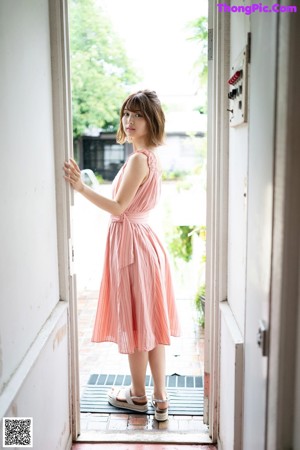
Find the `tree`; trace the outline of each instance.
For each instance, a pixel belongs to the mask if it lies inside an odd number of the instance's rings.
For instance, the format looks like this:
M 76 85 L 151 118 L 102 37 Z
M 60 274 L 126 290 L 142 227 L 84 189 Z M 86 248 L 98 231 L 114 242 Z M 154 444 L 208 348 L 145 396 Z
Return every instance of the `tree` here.
M 94 0 L 70 0 L 70 35 L 71 69 L 73 115 L 73 129 L 74 137 L 81 136 L 88 127 L 96 127 L 102 129 L 115 129 L 119 120 L 119 109 L 131 86 L 137 81 L 137 77 L 127 56 L 121 40 L 115 32 L 109 19 L 101 8 L 95 4 Z
M 189 28 L 192 34 L 189 39 L 197 42 L 199 46 L 199 56 L 194 65 L 194 69 L 197 71 L 199 83 L 199 91 L 204 93 L 205 97 L 207 97 L 207 88 L 208 66 L 207 56 L 208 46 L 208 22 L 206 16 L 202 16 L 189 24 Z M 206 112 L 207 108 L 207 100 L 204 105 L 200 108 L 201 112 Z

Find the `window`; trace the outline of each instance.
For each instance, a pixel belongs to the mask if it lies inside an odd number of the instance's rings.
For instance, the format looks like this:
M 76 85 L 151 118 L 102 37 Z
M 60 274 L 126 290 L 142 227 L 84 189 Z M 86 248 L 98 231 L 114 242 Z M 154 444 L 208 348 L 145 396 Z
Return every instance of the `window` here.
M 80 165 L 81 169 L 90 169 L 101 176 L 106 180 L 112 181 L 125 160 L 125 146 L 123 145 L 116 144 L 115 134 L 108 137 L 104 137 L 101 135 L 98 137 L 90 137 L 84 136 L 81 141 L 82 153 L 82 162 Z

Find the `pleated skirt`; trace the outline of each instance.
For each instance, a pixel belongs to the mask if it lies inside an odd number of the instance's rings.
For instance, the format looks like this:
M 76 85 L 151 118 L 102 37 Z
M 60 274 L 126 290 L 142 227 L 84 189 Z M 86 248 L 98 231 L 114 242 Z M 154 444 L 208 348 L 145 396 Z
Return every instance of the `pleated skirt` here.
M 131 224 L 133 236 L 133 263 L 121 268 L 119 251 L 122 232 L 122 223 L 111 223 L 107 237 L 103 275 L 100 288 L 99 299 L 92 338 L 92 342 L 102 342 L 109 341 L 117 343 L 120 353 L 130 354 L 136 351 L 150 351 L 160 344 L 169 345 L 171 336 L 180 336 L 180 328 L 176 306 L 169 262 L 165 251 L 159 239 L 148 224 Z

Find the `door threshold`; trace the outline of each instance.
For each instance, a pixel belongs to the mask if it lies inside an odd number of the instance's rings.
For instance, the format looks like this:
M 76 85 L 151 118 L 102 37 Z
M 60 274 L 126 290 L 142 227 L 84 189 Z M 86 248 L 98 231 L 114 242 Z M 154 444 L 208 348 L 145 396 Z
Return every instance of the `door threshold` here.
M 76 442 L 99 442 L 97 443 L 109 442 L 122 443 L 120 442 L 128 443 L 130 442 L 147 443 L 194 444 L 211 444 L 212 442 L 208 432 L 207 427 L 203 424 L 203 430 L 199 430 L 199 432 L 178 431 L 174 432 L 167 430 L 155 431 L 157 430 L 129 430 L 125 432 L 117 430 L 112 432 L 108 431 L 85 431 L 78 437 Z
M 201 443 L 206 444 L 211 443 L 208 426 L 203 423 L 203 416 L 191 416 L 171 415 L 166 422 L 157 422 L 153 415 L 137 414 L 103 414 L 89 413 L 87 414 L 81 413 L 81 433 L 78 438 L 78 442 L 146 442 L 157 443 L 155 442 L 188 444 Z
M 149 429 L 139 429 L 137 424 L 134 429 L 120 429 L 122 419 L 116 419 L 115 425 L 115 429 L 110 430 L 100 429 L 96 430 L 88 429 L 84 430 L 77 439 L 77 442 L 113 442 L 117 443 L 122 442 L 162 443 L 167 444 L 212 444 L 208 428 L 203 422 L 203 417 L 199 418 L 195 421 L 191 420 L 186 420 L 186 417 L 178 416 L 175 421 L 173 416 L 167 422 L 160 422 L 159 426 L 164 424 L 165 428 L 157 429 L 153 428 Z M 139 421 L 141 419 L 137 418 L 135 419 Z M 93 426 L 91 422 L 89 426 Z M 176 424 L 176 429 L 173 428 Z M 119 421 L 119 427 L 117 425 Z

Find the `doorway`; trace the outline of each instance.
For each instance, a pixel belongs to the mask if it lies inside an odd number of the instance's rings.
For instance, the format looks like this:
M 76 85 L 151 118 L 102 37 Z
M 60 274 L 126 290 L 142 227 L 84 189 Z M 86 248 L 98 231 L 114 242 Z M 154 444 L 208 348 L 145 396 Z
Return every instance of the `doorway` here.
M 200 323 L 202 306 L 198 289 L 203 286 L 205 261 L 205 140 L 206 128 L 203 111 L 192 111 L 196 114 L 189 114 L 188 124 L 183 123 L 182 114 L 177 110 L 184 95 L 184 87 L 177 85 L 175 104 L 169 115 L 174 122 L 180 118 L 180 128 L 167 129 L 166 149 L 162 149 L 161 155 L 166 168 L 162 202 L 156 217 L 155 229 L 172 255 L 175 288 L 178 293 L 178 308 L 182 321 L 184 335 L 180 341 L 176 339 L 167 354 L 168 373 L 171 385 L 175 383 L 175 388 L 189 388 L 179 384 L 184 383 L 191 385 L 190 389 L 203 387 L 203 365 L 204 337 Z M 75 193 L 74 220 L 74 242 L 78 297 L 80 376 L 82 394 L 88 387 L 103 388 L 115 377 L 114 382 L 124 383 L 128 374 L 127 357 L 118 354 L 116 345 L 111 343 L 95 344 L 90 343 L 101 276 L 106 233 L 109 219 L 107 214 L 95 208 Z M 81 419 L 82 437 L 84 432 L 123 431 L 130 429 L 150 430 L 152 426 L 149 420 L 142 423 L 141 418 L 130 417 L 117 411 L 112 414 L 106 411 L 90 411 L 82 412 L 87 415 Z M 194 437 L 185 436 L 185 440 L 199 442 L 199 433 L 205 435 L 200 440 L 206 443 L 208 436 L 198 408 L 194 415 L 186 415 L 182 409 L 179 420 L 169 420 L 168 431 L 191 431 Z M 107 179 L 96 188 L 105 196 L 110 196 L 111 184 Z M 190 124 L 197 113 L 200 123 L 193 130 Z M 182 241 L 189 253 L 178 258 L 178 251 L 184 254 Z M 199 209 L 188 201 L 198 198 Z M 197 294 L 200 312 L 196 312 L 195 305 Z M 170 92 L 162 98 L 163 103 L 169 100 Z M 97 4 L 108 8 L 108 3 L 98 1 Z M 151 86 L 158 84 L 158 80 L 154 78 L 151 82 Z M 109 429 L 107 417 L 113 422 Z M 94 129 L 88 129 L 87 133 L 95 133 Z M 113 1 L 115 9 L 118 1 Z M 161 229 L 156 224 L 162 224 Z M 126 421 L 127 428 L 123 429 Z
M 190 273 L 188 279 L 173 277 L 178 287 L 177 305 L 182 324 L 182 337 L 173 339 L 172 345 L 167 348 L 167 385 L 174 411 L 170 410 L 170 418 L 167 424 L 159 424 L 154 421 L 150 411 L 148 416 L 137 417 L 124 411 L 114 409 L 107 404 L 106 393 L 111 385 L 123 385 L 130 384 L 127 356 L 118 353 L 117 346 L 113 343 L 94 344 L 90 342 L 98 299 L 98 283 L 100 283 L 101 270 L 100 266 L 103 256 L 106 230 L 108 225 L 106 215 L 92 207 L 76 193 L 75 198 L 75 221 L 80 227 L 75 227 L 75 252 L 83 267 L 78 267 L 78 302 L 80 379 L 81 383 L 81 438 L 102 432 L 108 434 L 115 430 L 126 432 L 130 430 L 162 430 L 187 432 L 191 435 L 185 438 L 195 442 L 203 441 L 204 437 L 200 437 L 200 432 L 206 436 L 204 442 L 207 442 L 206 427 L 203 426 L 203 372 L 204 350 L 204 331 L 199 322 L 200 317 L 194 306 L 195 290 L 190 288 L 191 283 L 197 274 Z M 186 263 L 180 260 L 176 273 L 186 274 L 187 270 L 183 271 L 183 267 L 194 269 L 205 242 L 195 233 L 194 256 L 193 261 Z M 176 184 L 166 182 L 163 186 L 163 196 L 160 209 L 164 210 L 163 206 L 172 191 L 176 188 Z M 111 184 L 101 185 L 101 192 L 109 194 Z M 151 375 L 147 371 L 147 389 L 151 391 Z M 93 278 L 92 273 L 95 267 L 97 272 Z M 85 279 L 86 286 L 82 286 Z M 127 434 L 128 439 L 133 437 Z

